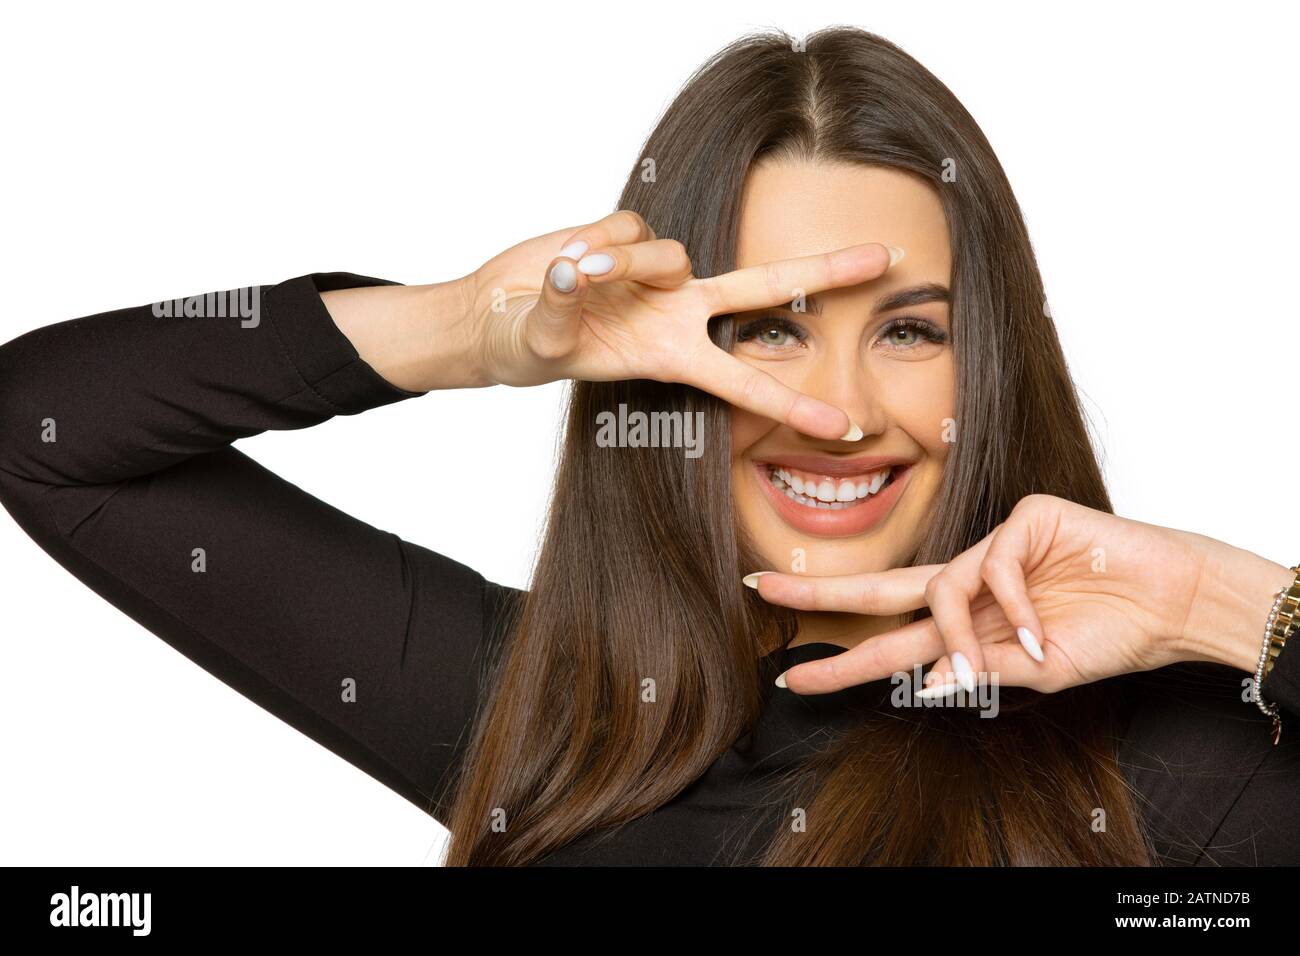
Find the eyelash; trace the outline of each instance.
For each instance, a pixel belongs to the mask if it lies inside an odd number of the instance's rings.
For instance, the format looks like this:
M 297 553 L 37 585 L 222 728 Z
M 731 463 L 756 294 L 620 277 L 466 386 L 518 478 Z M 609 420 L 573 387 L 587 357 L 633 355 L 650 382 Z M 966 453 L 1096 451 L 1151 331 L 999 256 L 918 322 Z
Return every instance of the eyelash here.
M 761 332 L 771 329 L 779 329 L 795 338 L 800 344 L 807 339 L 808 333 L 803 327 L 792 321 L 780 316 L 769 316 L 747 322 L 737 329 L 736 336 L 737 343 L 751 341 Z M 917 317 L 899 317 L 889 321 L 879 332 L 877 338 L 883 338 L 892 333 L 904 328 L 912 330 L 924 340 L 936 344 L 944 344 L 949 340 L 945 330 L 930 320 Z

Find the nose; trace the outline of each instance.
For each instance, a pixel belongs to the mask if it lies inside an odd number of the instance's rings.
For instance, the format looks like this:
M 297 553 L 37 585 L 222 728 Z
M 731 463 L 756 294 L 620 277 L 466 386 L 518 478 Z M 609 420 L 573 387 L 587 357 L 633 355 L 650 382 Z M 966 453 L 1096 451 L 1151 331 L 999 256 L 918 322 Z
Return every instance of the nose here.
M 806 394 L 843 409 L 862 430 L 865 437 L 882 434 L 886 426 L 887 417 L 878 387 L 863 356 L 852 348 L 838 348 L 824 351 L 811 366 L 801 388 Z

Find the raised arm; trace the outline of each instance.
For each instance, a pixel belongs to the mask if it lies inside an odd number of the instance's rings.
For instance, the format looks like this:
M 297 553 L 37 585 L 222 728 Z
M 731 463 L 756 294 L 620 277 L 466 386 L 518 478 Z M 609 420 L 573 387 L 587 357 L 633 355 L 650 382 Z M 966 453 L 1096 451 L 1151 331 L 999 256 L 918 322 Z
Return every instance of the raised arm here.
M 460 280 L 412 287 L 343 273 L 315 274 L 235 295 L 221 293 L 103 313 L 34 330 L 0 347 L 0 500 L 35 542 L 92 589 L 225 682 L 441 819 L 501 632 L 500 621 L 519 593 L 491 584 L 469 568 L 357 520 L 285 481 L 230 446 L 235 440 L 267 430 L 302 428 L 443 388 L 539 384 L 561 378 L 682 381 L 821 437 L 854 441 L 862 435 L 841 411 L 793 390 L 713 344 L 707 326 L 711 316 L 785 303 L 799 294 L 867 281 L 881 274 L 902 254 L 875 243 L 697 280 L 680 242 L 658 239 L 638 216 L 619 212 L 598 222 L 521 242 Z
M 499 601 L 503 592 L 466 567 L 355 519 L 282 479 L 230 446 L 234 440 L 270 429 L 298 429 L 414 396 L 373 370 L 331 318 L 321 296 L 365 292 L 389 299 L 412 291 L 377 279 L 336 273 L 305 276 L 235 297 L 128 308 L 39 328 L 0 347 L 0 500 L 35 542 L 93 590 L 223 681 L 434 815 L 476 705 L 485 656 L 483 603 Z M 405 316 L 372 308 L 358 340 L 394 338 Z M 418 295 L 435 306 L 456 300 L 447 288 L 424 287 Z

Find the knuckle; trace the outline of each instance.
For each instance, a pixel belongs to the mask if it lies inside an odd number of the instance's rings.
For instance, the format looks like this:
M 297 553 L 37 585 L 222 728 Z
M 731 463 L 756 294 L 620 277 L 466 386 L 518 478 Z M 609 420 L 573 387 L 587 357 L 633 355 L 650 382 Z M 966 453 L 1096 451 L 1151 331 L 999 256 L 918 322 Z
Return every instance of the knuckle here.
M 638 232 L 644 231 L 646 227 L 644 220 L 641 215 L 630 209 L 622 209 L 615 213 L 613 218 L 617 224 Z
M 934 576 L 925 584 L 924 594 L 927 604 L 933 605 L 943 594 L 946 587 L 946 583 L 943 579 L 943 573 Z
M 861 613 L 868 614 L 876 610 L 879 605 L 880 590 L 878 582 L 868 580 L 861 584 L 857 592 L 857 604 Z
M 751 406 L 760 399 L 762 393 L 761 380 L 757 374 L 749 374 L 742 377 L 738 390 L 739 396 L 744 406 Z
M 779 303 L 784 295 L 780 270 L 774 263 L 766 263 L 761 270 L 761 277 L 770 300 L 774 303 Z
M 688 273 L 692 270 L 692 264 L 688 252 L 684 244 L 677 240 L 669 239 L 671 240 L 663 240 L 669 245 L 667 247 L 670 259 L 676 267 Z
M 1035 493 L 1024 497 L 1018 501 L 1012 512 L 1029 513 L 1039 512 L 1050 506 L 1058 500 L 1052 496 L 1040 493 Z
M 983 558 L 980 567 L 981 577 L 986 580 L 1005 576 L 1010 569 L 1011 562 L 1004 556 L 990 552 Z
M 551 335 L 538 336 L 531 347 L 533 351 L 540 359 L 551 361 L 563 358 L 570 350 L 567 344 L 558 337 Z

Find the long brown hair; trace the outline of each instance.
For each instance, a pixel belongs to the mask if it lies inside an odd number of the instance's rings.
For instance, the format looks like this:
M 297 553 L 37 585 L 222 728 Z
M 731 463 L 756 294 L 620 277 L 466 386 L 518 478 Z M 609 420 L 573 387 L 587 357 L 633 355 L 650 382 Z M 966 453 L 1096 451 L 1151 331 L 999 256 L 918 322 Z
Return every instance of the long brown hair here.
M 714 438 L 699 459 L 661 448 L 603 448 L 596 443 L 597 413 L 619 409 L 705 414 L 706 436 L 727 436 L 728 408 L 707 394 L 683 386 L 629 381 L 574 384 L 548 527 L 530 591 L 513 621 L 473 733 L 454 801 L 448 865 L 509 865 L 533 862 L 583 835 L 616 827 L 668 803 L 757 722 L 771 676 L 757 666 L 764 653 L 794 634 L 793 617 L 740 586 L 740 575 L 758 565 L 732 510 L 728 443 Z M 618 202 L 642 215 L 661 237 L 682 241 L 701 277 L 733 269 L 742 185 L 754 162 L 782 157 L 870 164 L 908 171 L 931 184 L 943 202 L 952 244 L 952 318 L 958 433 L 917 563 L 943 562 L 982 539 L 1029 493 L 1048 493 L 1108 511 L 1110 503 L 1052 322 L 1021 212 L 993 151 L 971 116 L 940 81 L 896 46 L 863 30 L 833 27 L 799 42 L 779 32 L 741 38 L 713 57 L 692 77 L 654 128 Z M 1049 695 L 1003 688 L 1000 715 L 990 721 L 965 708 L 903 708 L 868 716 L 805 767 L 797 780 L 810 827 L 773 832 L 763 862 L 777 864 L 1144 864 L 1151 854 L 1115 754 L 1120 702 L 1104 683 Z M 713 329 L 717 344 L 729 348 L 732 331 L 725 317 Z

